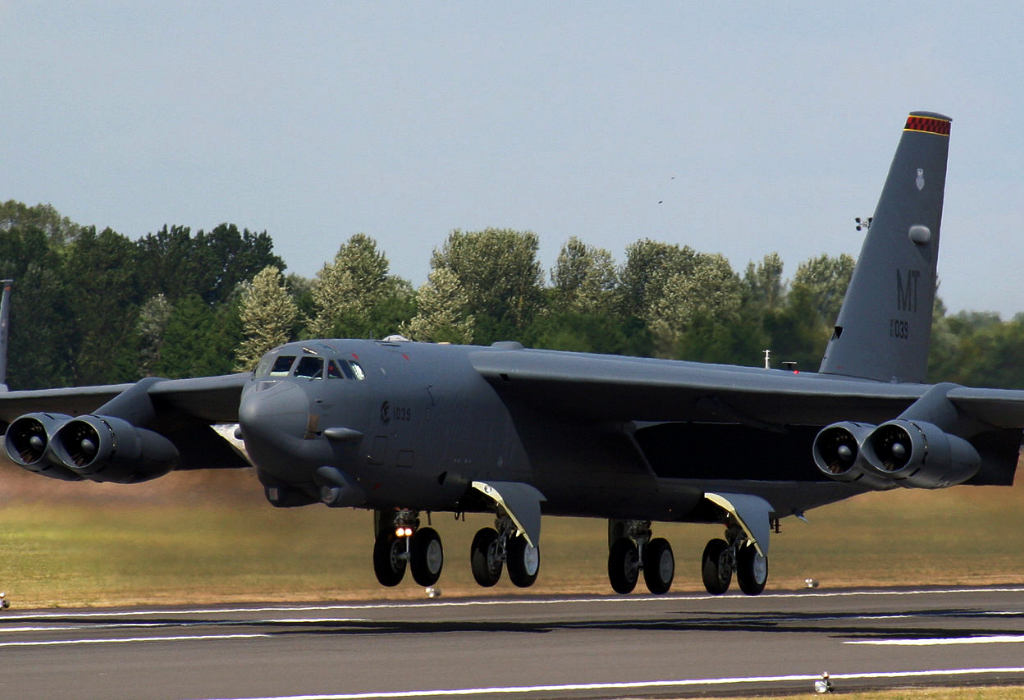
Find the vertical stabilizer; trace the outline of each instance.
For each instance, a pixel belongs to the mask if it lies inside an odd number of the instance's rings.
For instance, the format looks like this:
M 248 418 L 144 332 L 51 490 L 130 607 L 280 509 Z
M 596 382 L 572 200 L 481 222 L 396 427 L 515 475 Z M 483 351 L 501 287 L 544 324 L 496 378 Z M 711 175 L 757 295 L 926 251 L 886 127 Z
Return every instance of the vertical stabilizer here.
M 890 382 L 925 382 L 936 283 L 936 270 L 951 118 L 928 112 L 912 112 L 908 118 L 854 271 L 832 336 L 821 364 L 820 372 Z
M 12 290 L 13 280 L 2 280 L 3 289 L 0 298 L 0 392 L 7 391 L 7 364 L 9 341 L 9 323 L 11 288 Z

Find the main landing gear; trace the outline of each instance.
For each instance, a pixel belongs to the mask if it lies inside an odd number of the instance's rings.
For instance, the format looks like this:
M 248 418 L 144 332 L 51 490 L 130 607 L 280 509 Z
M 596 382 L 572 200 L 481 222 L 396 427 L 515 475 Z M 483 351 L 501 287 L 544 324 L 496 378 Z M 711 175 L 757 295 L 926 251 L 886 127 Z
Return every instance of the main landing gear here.
M 393 587 L 401 583 L 408 567 L 416 584 L 426 587 L 434 585 L 440 577 L 444 561 L 443 549 L 439 535 L 432 527 L 420 527 L 419 511 L 411 510 L 377 510 L 375 514 L 375 542 L 373 552 L 373 565 L 377 580 L 384 586 Z M 471 548 L 471 567 L 474 578 L 482 587 L 491 587 L 499 582 L 503 569 L 507 568 L 510 581 L 518 587 L 529 587 L 537 580 L 541 555 L 506 513 L 502 512 L 496 519 L 494 527 L 483 528 L 476 533 Z
M 742 592 L 748 595 L 758 595 L 763 592 L 768 578 L 768 560 L 758 550 L 739 525 L 731 521 L 726 528 L 725 539 L 713 539 L 706 545 L 702 558 L 702 577 L 706 590 L 713 595 L 722 595 L 729 589 L 734 572 Z
M 432 527 L 420 527 L 419 512 L 410 510 L 375 511 L 375 526 L 376 534 L 373 555 L 374 572 L 381 585 L 390 587 L 397 586 L 403 579 L 408 566 L 416 583 L 424 587 L 433 585 L 439 579 L 443 566 L 444 558 L 442 544 L 438 534 Z
M 471 565 L 474 578 L 479 585 L 485 587 L 493 587 L 500 579 L 503 566 L 507 566 L 509 578 L 515 586 L 524 588 L 533 585 L 537 578 L 540 562 L 539 549 L 529 543 L 524 534 L 517 533 L 518 529 L 509 516 L 503 513 L 497 517 L 494 528 L 483 528 L 476 533 L 471 546 Z
M 652 538 L 651 522 L 635 520 L 621 521 L 612 519 L 609 523 L 609 543 L 608 576 L 613 589 L 619 594 L 628 594 L 634 590 L 642 570 L 646 587 L 652 594 L 665 594 L 670 588 L 674 577 L 675 563 L 670 543 L 662 538 Z

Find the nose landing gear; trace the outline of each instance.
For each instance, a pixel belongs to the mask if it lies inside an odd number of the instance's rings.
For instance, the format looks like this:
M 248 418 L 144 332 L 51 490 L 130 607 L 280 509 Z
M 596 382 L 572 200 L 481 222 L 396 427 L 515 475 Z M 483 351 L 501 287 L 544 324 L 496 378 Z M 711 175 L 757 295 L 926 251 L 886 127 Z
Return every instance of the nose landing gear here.
M 390 587 L 397 586 L 403 579 L 408 566 L 416 583 L 422 586 L 431 586 L 438 581 L 443 567 L 443 548 L 438 534 L 432 527 L 420 527 L 419 512 L 411 510 L 375 511 L 375 524 L 376 534 L 373 555 L 374 572 L 380 584 Z

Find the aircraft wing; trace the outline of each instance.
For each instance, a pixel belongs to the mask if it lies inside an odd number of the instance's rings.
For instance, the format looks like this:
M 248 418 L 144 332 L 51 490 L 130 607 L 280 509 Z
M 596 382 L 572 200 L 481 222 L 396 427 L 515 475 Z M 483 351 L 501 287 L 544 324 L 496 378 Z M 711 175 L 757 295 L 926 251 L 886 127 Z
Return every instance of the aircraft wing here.
M 188 379 L 163 380 L 153 383 L 147 391 L 160 418 L 173 414 L 179 418 L 188 418 L 207 423 L 226 423 L 237 422 L 241 391 L 249 377 L 247 373 Z M 34 412 L 58 413 L 73 416 L 91 413 L 135 385 L 131 384 L 110 385 L 7 392 L 0 393 L 0 422 L 6 425 L 22 415 Z
M 470 354 L 471 365 L 504 397 L 539 410 L 587 420 L 733 422 L 768 428 L 790 424 L 822 425 L 845 420 L 878 422 L 894 418 L 923 395 L 929 386 L 916 384 L 895 384 L 808 373 L 620 357 L 522 350 L 484 351 Z M 1024 391 L 954 388 L 948 396 L 957 408 L 995 427 L 1024 427 Z
M 947 395 L 949 399 L 960 411 L 985 423 L 1002 428 L 1019 428 L 1024 426 L 1024 391 L 997 389 L 958 387 L 951 390 Z

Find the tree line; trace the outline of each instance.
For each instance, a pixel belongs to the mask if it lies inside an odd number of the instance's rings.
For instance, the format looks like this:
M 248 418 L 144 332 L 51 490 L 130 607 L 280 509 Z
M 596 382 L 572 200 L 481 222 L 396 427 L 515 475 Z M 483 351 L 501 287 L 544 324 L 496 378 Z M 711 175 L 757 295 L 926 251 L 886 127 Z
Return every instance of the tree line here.
M 452 231 L 432 256 L 429 278 L 419 288 L 391 273 L 389 259 L 373 238 L 362 233 L 350 237 L 312 279 L 285 273 L 285 262 L 274 254 L 272 236 L 222 224 L 208 232 L 170 225 L 134 241 L 112 230 L 77 225 L 49 205 L 30 206 L 12 200 L 0 205 L 0 276 L 17 280 L 11 317 L 9 385 L 18 389 L 130 382 L 145 376 L 182 377 L 221 374 L 251 369 L 264 352 L 286 341 L 318 337 L 380 338 L 397 333 L 418 341 L 486 344 L 514 338 L 528 347 L 693 360 L 755 366 L 763 363 L 763 350 L 770 348 L 775 362 L 794 361 L 800 369 L 817 370 L 855 263 L 852 257 L 821 255 L 804 261 L 788 279 L 775 252 L 737 272 L 724 257 L 645 238 L 628 244 L 621 264 L 607 251 L 572 237 L 563 245 L 552 269 L 545 271 L 538 260 L 539 239 L 533 232 L 491 228 L 481 231 Z M 1005 322 L 994 313 L 964 312 L 948 316 L 940 300 L 936 305 L 928 379 L 982 386 L 1024 388 L 1024 315 Z

